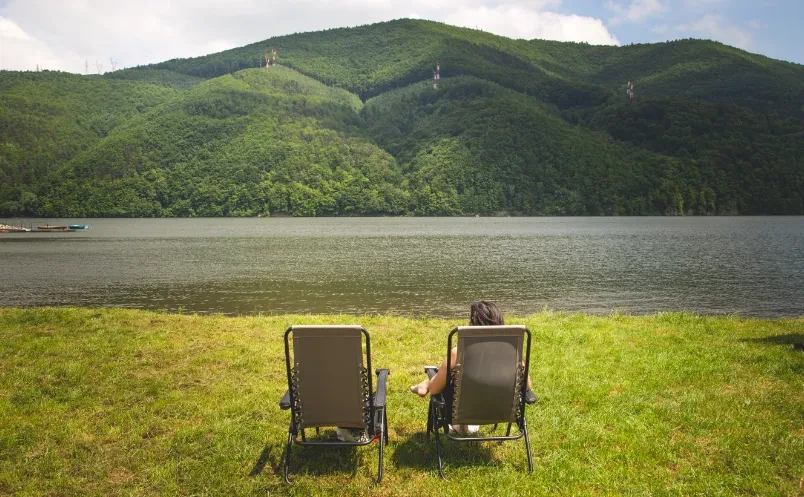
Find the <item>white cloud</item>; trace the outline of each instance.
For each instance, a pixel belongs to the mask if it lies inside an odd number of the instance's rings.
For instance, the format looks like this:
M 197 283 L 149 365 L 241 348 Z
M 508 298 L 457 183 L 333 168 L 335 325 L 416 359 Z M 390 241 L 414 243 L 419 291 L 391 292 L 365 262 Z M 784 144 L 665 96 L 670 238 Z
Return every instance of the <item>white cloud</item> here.
M 0 17 L 0 69 L 23 70 L 32 70 L 38 67 L 45 69 L 61 69 L 68 65 L 74 67 L 76 71 L 80 64 L 84 64 L 76 54 L 69 51 L 63 51 L 57 55 L 45 42 L 32 36 L 10 19 Z
M 615 2 L 612 0 L 607 0 L 606 7 L 616 15 L 609 21 L 613 25 L 619 24 L 625 21 L 636 22 L 640 22 L 659 13 L 666 11 L 667 7 L 658 0 L 633 0 L 628 5 Z
M 714 14 L 707 14 L 696 21 L 678 26 L 677 31 L 683 33 L 687 33 L 718 41 L 744 49 L 749 49 L 753 41 L 752 35 L 735 26 L 728 24 L 721 16 Z
M 573 15 L 563 15 L 550 12 L 540 12 L 528 10 L 514 5 L 501 5 L 494 8 L 483 7 L 467 8 L 446 17 L 445 22 L 459 26 L 472 27 L 513 38 L 533 39 L 538 38 L 565 41 L 585 41 L 592 44 L 614 45 L 619 44 L 618 40 L 610 33 L 600 19 Z
M 30 41 L 31 37 L 12 21 L 4 18 L 0 15 L 0 35 L 2 35 L 4 39 L 11 40 Z
M 504 0 L 488 7 L 471 0 L 357 0 L 297 0 L 290 2 L 275 0 L 122 0 L 115 2 L 100 0 L 0 0 L 3 23 L 0 33 L 0 68 L 33 69 L 39 64 L 49 68 L 84 73 L 84 61 L 106 63 L 111 56 L 123 67 L 158 62 L 172 58 L 202 55 L 286 34 L 373 23 L 408 16 L 413 12 L 424 18 L 488 30 L 498 34 L 515 38 L 542 38 L 612 44 L 617 42 L 600 19 L 555 13 L 562 0 Z
M 662 25 L 657 25 L 652 28 L 652 32 L 663 35 L 667 34 L 670 30 L 670 26 L 667 24 L 660 24 Z

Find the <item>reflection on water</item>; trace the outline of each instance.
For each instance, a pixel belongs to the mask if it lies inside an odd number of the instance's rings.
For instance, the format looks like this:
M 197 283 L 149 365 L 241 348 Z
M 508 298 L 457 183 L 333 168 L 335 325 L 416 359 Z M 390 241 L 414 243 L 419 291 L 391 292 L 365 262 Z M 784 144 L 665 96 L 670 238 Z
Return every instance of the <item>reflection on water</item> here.
M 507 312 L 522 314 L 548 309 L 599 313 L 615 309 L 637 313 L 676 310 L 768 316 L 798 316 L 804 314 L 804 219 L 797 217 L 755 217 L 747 218 L 435 218 L 83 219 L 47 220 L 52 224 L 91 224 L 92 230 L 72 233 L 30 234 L 0 234 L 0 306 L 62 305 L 81 306 L 111 306 L 227 313 L 366 313 L 385 312 L 439 316 L 466 316 L 469 302 L 482 298 L 499 301 Z

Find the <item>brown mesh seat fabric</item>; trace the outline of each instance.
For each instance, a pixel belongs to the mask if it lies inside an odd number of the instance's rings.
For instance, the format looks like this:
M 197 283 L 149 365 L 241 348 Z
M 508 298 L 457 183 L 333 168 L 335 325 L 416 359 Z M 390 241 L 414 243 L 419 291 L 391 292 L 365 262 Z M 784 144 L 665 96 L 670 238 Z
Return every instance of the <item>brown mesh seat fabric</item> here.
M 296 398 L 301 412 L 299 428 L 330 426 L 353 428 L 366 428 L 365 412 L 368 392 L 364 390 L 366 372 L 363 361 L 362 342 L 362 331 L 360 327 L 348 326 L 337 327 L 295 326 L 293 330 L 293 345 Z
M 453 370 L 454 374 L 454 388 L 452 424 L 470 424 L 475 425 L 515 422 L 520 399 L 518 395 L 521 388 L 519 384 L 522 377 L 522 349 L 524 333 L 524 327 L 458 327 L 458 363 Z

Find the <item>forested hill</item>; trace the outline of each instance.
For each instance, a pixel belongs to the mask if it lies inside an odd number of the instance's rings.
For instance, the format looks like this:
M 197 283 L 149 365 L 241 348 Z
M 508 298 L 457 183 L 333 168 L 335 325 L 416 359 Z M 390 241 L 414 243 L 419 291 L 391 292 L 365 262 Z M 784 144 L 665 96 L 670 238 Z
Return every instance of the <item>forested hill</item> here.
M 556 215 L 735 214 L 804 214 L 804 66 L 769 59 L 714 42 L 695 40 L 617 47 L 508 38 L 427 21 L 403 20 L 365 26 L 283 36 L 216 54 L 90 76 L 50 72 L 0 72 L 0 215 L 78 216 L 362 215 L 552 214 Z M 273 47 L 278 50 L 278 65 L 265 69 L 264 54 Z M 441 83 L 436 91 L 431 81 L 435 60 L 441 61 Z M 624 92 L 628 80 L 636 82 L 636 102 L 630 103 Z

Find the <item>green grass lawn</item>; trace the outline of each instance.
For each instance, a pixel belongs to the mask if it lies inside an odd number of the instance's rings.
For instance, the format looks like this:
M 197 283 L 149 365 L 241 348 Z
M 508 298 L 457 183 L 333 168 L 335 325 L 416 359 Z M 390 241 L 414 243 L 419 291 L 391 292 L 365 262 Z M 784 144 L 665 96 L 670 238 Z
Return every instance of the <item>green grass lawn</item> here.
M 434 442 L 424 438 L 427 402 L 407 392 L 408 385 L 423 379 L 422 365 L 438 363 L 445 354 L 447 332 L 459 321 L 394 317 L 312 316 L 241 317 L 181 315 L 114 309 L 0 309 L 0 495 L 574 495 L 804 495 L 804 353 L 793 344 L 804 344 L 804 321 L 701 317 L 688 314 L 663 314 L 645 317 L 614 315 L 602 317 L 546 313 L 506 320 L 511 324 L 525 323 L 533 333 L 531 376 L 539 402 L 527 409 L 535 469 L 528 476 L 523 442 L 446 445 L 446 483 L 437 476 Z M 390 436 L 382 485 L 373 486 L 377 445 L 354 449 L 294 448 L 291 471 L 295 482 L 287 487 L 281 477 L 281 464 L 289 414 L 276 406 L 286 387 L 282 340 L 284 329 L 293 323 L 362 324 L 371 332 L 374 367 L 390 367 L 388 409 Z

